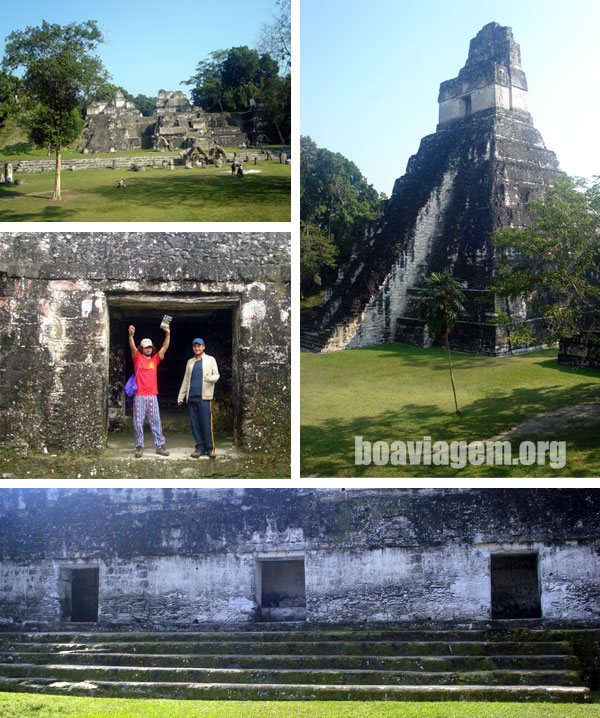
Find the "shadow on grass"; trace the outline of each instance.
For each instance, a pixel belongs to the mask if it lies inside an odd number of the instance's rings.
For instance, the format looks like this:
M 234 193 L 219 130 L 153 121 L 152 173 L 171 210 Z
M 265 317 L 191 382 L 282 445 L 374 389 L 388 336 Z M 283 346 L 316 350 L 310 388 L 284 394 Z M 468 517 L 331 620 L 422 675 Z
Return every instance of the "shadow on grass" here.
M 100 187 L 83 191 L 84 193 L 95 194 L 120 200 L 124 198 L 131 204 L 161 206 L 170 207 L 178 203 L 209 203 L 217 208 L 220 202 L 227 207 L 231 203 L 265 203 L 280 198 L 290 200 L 290 181 L 288 177 L 253 175 L 242 180 L 237 180 L 226 175 L 204 174 L 196 173 L 192 170 L 189 174 L 136 178 L 127 177 L 127 190 L 120 190 L 115 186 Z
M 467 470 L 455 469 L 449 466 L 358 466 L 354 464 L 355 436 L 362 436 L 365 441 L 418 441 L 429 435 L 433 441 L 469 441 L 489 439 L 539 413 L 600 398 L 600 384 L 585 382 L 569 389 L 559 385 L 534 389 L 520 388 L 480 399 L 464 407 L 459 415 L 452 413 L 442 414 L 438 406 L 430 404 L 423 405 L 411 404 L 399 406 L 398 411 L 386 411 L 374 416 L 367 416 L 347 421 L 335 419 L 301 428 L 302 475 L 335 476 L 395 475 L 400 476 L 442 476 L 447 477 L 516 475 L 512 467 L 471 467 Z M 522 475 L 528 474 L 533 467 L 517 467 Z M 591 472 L 598 465 L 596 455 L 590 467 Z
M 64 188 L 65 194 L 76 190 L 80 206 L 89 197 L 90 212 L 94 211 L 94 198 L 100 197 L 106 203 L 127 211 L 126 220 L 142 219 L 145 207 L 172 209 L 179 207 L 197 211 L 199 216 L 204 210 L 211 215 L 211 219 L 227 220 L 231 214 L 232 208 L 248 208 L 249 220 L 256 221 L 270 211 L 287 211 L 287 220 L 291 210 L 291 182 L 289 176 L 250 175 L 241 180 L 237 180 L 227 175 L 204 173 L 192 170 L 189 174 L 158 174 L 154 176 L 133 177 L 126 175 L 127 188 L 123 191 L 116 186 L 120 175 L 115 172 L 115 181 L 91 187 Z M 62 220 L 70 218 L 73 213 L 80 215 L 85 212 L 85 208 L 72 210 L 64 206 L 42 207 L 34 211 L 19 211 L 18 204 L 4 200 L 0 205 L 0 221 Z M 30 195 L 20 191 L 0 189 L 0 198 L 7 196 L 17 200 L 21 197 L 36 197 L 49 201 L 42 195 Z

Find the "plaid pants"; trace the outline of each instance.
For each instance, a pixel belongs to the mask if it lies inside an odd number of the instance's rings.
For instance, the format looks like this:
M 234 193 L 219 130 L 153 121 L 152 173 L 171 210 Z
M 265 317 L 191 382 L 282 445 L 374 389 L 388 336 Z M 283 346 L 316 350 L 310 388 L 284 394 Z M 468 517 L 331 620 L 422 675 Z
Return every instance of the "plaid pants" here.
M 144 447 L 144 437 L 143 428 L 145 419 L 147 419 L 157 447 L 160 448 L 165 444 L 165 439 L 163 435 L 160 417 L 157 397 L 156 395 L 146 396 L 139 396 L 135 395 L 133 399 L 133 424 L 135 440 L 135 447 Z

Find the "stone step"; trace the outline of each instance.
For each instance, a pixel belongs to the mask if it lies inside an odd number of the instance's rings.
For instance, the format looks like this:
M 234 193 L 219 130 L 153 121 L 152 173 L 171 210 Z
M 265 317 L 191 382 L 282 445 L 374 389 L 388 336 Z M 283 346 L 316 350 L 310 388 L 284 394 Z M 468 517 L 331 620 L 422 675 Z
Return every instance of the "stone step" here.
M 203 640 L 236 641 L 252 641 L 267 640 L 271 642 L 288 641 L 360 641 L 364 642 L 377 641 L 473 641 L 504 642 L 508 640 L 533 641 L 551 641 L 552 637 L 547 630 L 520 628 L 515 630 L 459 629 L 411 629 L 397 628 L 375 629 L 308 629 L 305 622 L 282 623 L 275 627 L 270 624 L 267 630 L 260 624 L 253 624 L 245 630 L 209 630 L 188 632 L 184 631 L 113 631 L 6 632 L 0 633 L 0 643 L 16 641 L 94 643 L 103 640 L 123 642 L 127 641 L 136 642 L 146 641 L 151 642 L 199 642 Z
M 501 670 L 521 669 L 525 664 L 528 669 L 543 670 L 578 670 L 580 666 L 579 660 L 574 655 L 484 656 L 422 656 L 412 657 L 350 656 L 263 655 L 195 654 L 112 653 L 93 650 L 80 651 L 67 649 L 56 652 L 8 652 L 0 653 L 0 663 L 57 664 L 133 666 L 217 668 L 239 668 L 270 669 L 274 668 L 301 669 L 370 669 L 414 671 Z
M 439 642 L 435 641 L 370 641 L 286 641 L 254 641 L 226 642 L 228 654 L 279 655 L 352 655 L 357 656 L 372 655 L 383 656 L 460 655 L 469 656 L 516 655 L 568 655 L 573 653 L 572 645 L 567 641 L 527 641 L 523 642 L 507 641 L 500 642 L 464 641 Z M 91 646 L 93 651 L 162 654 L 223 654 L 224 642 L 214 639 L 199 642 L 163 641 L 67 642 L 63 643 L 15 641 L 12 645 L 14 651 L 40 652 L 85 649 Z
M 580 674 L 576 671 L 501 670 L 493 671 L 447 671 L 443 672 L 315 669 L 283 669 L 187 668 L 98 665 L 92 666 L 72 665 L 0 664 L 0 675 L 9 678 L 38 679 L 51 679 L 55 681 L 88 681 L 167 682 L 269 684 L 388 685 L 517 685 L 521 684 L 534 685 L 574 686 L 582 685 Z
M 346 685 L 268 684 L 262 683 L 250 684 L 169 682 L 99 681 L 57 681 L 53 679 L 29 679 L 0 677 L 0 691 L 61 694 L 85 696 L 104 696 L 219 700 L 223 699 L 240 700 L 327 700 L 462 701 L 499 701 L 590 702 L 591 694 L 589 688 L 576 686 L 530 685 L 502 686 L 465 685 L 457 686 L 424 685 L 416 686 L 392 686 L 388 685 L 368 686 Z

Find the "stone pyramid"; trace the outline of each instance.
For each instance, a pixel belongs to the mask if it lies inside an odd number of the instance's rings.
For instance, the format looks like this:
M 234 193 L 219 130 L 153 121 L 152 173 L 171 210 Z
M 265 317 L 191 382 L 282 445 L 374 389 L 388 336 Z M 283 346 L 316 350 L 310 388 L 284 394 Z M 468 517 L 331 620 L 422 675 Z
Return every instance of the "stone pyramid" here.
M 511 307 L 488 291 L 497 265 L 492 233 L 499 227 L 523 226 L 526 221 L 525 203 L 546 193 L 557 175 L 558 163 L 554 152 L 548 151 L 527 110 L 527 81 L 521 66 L 520 51 L 510 28 L 490 22 L 471 40 L 468 59 L 456 78 L 441 83 L 439 95 L 439 123 L 435 133 L 422 138 L 418 153 L 410 158 L 405 175 L 396 181 L 391 198 L 384 202 L 380 216 L 369 227 L 362 241 L 355 246 L 351 260 L 342 270 L 331 295 L 317 313 L 309 333 L 321 352 L 399 341 L 424 347 L 432 340 L 419 316 L 420 298 L 425 277 L 435 271 L 448 271 L 464 285 L 467 311 L 451 337 L 454 348 L 488 354 L 503 354 L 507 347 L 505 333 L 493 322 L 499 309 L 528 316 L 528 308 L 523 301 Z

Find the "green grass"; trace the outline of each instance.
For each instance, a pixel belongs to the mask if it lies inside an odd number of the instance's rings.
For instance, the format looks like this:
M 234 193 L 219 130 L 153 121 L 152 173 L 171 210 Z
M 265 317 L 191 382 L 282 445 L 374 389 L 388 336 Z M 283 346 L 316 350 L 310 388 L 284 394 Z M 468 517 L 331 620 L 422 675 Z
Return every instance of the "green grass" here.
M 145 221 L 162 222 L 185 221 L 223 221 L 238 222 L 261 221 L 290 221 L 290 165 L 282 165 L 275 161 L 260 163 L 256 168 L 251 164 L 246 170 L 260 169 L 260 174 L 247 174 L 241 181 L 231 177 L 228 166 L 187 169 L 176 167 L 174 171 L 155 168 L 139 174 L 126 169 L 96 169 L 62 173 L 62 201 L 51 202 L 54 177 L 53 173 L 16 175 L 26 181 L 26 185 L 12 186 L 0 185 L 0 221 Z M 124 191 L 116 187 L 120 177 L 126 179 L 127 187 Z
M 539 351 L 518 356 L 497 358 L 454 353 L 455 376 L 461 415 L 455 415 L 445 352 L 440 349 L 419 349 L 397 344 L 320 355 L 301 354 L 301 400 L 302 476 L 413 476 L 417 477 L 506 476 L 550 477 L 565 476 L 597 476 L 600 463 L 600 445 L 596 428 L 558 436 L 538 436 L 534 439 L 563 439 L 567 441 L 567 465 L 559 470 L 547 466 L 472 467 L 461 470 L 446 466 L 354 466 L 354 437 L 358 435 L 369 441 L 414 441 L 430 435 L 433 441 L 469 441 L 489 439 L 539 413 L 600 398 L 600 371 L 561 366 L 556 362 L 556 350 Z
M 185 718 L 281 718 L 288 715 L 298 718 L 516 718 L 600 718 L 600 705 L 586 705 L 535 703 L 529 704 L 517 703 L 439 702 L 425 703 L 403 702 L 288 702 L 266 701 L 249 702 L 241 701 L 185 701 L 85 698 L 20 694 L 0 694 L 0 714 L 4 718 L 64 718 Z

